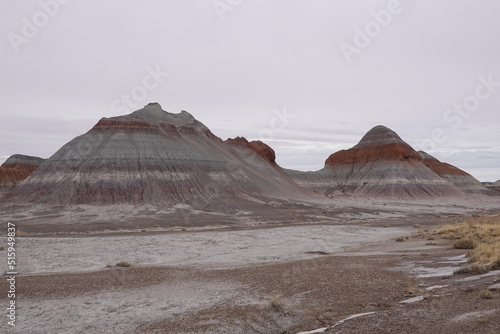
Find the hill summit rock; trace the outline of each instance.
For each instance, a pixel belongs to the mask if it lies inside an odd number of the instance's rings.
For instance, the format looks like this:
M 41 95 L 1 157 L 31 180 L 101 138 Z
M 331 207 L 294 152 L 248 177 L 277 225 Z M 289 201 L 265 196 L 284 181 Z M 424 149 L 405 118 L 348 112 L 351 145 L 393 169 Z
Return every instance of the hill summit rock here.
M 300 187 L 274 164 L 274 151 L 264 143 L 247 141 L 243 138 L 237 139 L 238 145 L 223 141 L 186 111 L 176 114 L 164 111 L 158 103 L 150 103 L 142 109 L 128 115 L 101 119 L 89 132 L 74 139 L 65 145 L 36 170 L 28 179 L 6 195 L 3 200 L 42 203 L 77 204 L 160 203 L 176 203 L 217 198 L 227 198 L 261 196 L 296 198 L 308 192 Z

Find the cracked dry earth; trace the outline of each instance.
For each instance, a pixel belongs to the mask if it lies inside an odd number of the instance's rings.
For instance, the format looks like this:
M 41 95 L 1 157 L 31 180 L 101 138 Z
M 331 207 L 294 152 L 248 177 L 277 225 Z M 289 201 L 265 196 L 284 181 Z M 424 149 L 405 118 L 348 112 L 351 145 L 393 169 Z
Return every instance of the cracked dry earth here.
M 354 245 L 337 252 L 327 253 L 311 249 L 311 258 L 219 267 L 205 266 L 156 266 L 149 265 L 120 268 L 115 267 L 86 272 L 27 274 L 18 276 L 18 325 L 12 333 L 232 333 L 295 333 L 323 328 L 325 333 L 500 333 L 500 291 L 493 291 L 490 299 L 480 298 L 481 291 L 500 281 L 500 272 L 492 272 L 487 276 L 451 275 L 453 268 L 460 266 L 464 251 L 452 249 L 449 240 L 436 240 L 432 246 L 425 240 L 411 237 L 404 242 L 395 242 L 393 236 L 383 241 Z M 326 329 L 352 314 L 374 312 L 357 318 L 348 320 L 330 329 Z M 2 280 L 0 289 L 6 291 L 6 281 Z M 413 297 L 417 302 L 400 303 Z M 290 252 L 294 252 L 296 246 L 289 244 Z M 2 295 L 2 303 L 6 303 L 6 297 Z M 409 228 L 408 235 L 415 231 Z

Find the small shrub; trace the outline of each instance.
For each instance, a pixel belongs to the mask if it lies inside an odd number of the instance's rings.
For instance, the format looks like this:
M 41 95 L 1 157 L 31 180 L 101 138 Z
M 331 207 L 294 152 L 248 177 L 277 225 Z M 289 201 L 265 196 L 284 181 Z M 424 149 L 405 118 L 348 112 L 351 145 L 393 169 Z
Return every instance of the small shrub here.
M 396 237 L 395 241 L 400 242 L 402 242 L 406 240 L 406 237 L 402 236 L 397 238 Z
M 2 246 L 0 246 L 0 250 L 4 250 L 4 247 Z
M 492 292 L 488 290 L 482 290 L 480 293 L 480 298 L 485 299 L 492 299 L 494 296 Z
M 489 271 L 485 266 L 478 264 L 473 264 L 468 266 L 462 267 L 454 271 L 454 274 L 483 274 Z
M 117 263 L 116 266 L 119 267 L 129 267 L 132 265 L 126 261 L 121 261 Z
M 453 243 L 453 248 L 458 249 L 473 249 L 476 247 L 476 243 L 473 240 L 469 239 L 459 239 Z
M 20 230 L 16 230 L 15 235 L 18 237 L 26 237 L 27 235 L 28 234 Z
M 273 296 L 269 301 L 271 308 L 276 311 L 283 312 L 284 312 L 285 304 L 284 300 L 279 296 Z

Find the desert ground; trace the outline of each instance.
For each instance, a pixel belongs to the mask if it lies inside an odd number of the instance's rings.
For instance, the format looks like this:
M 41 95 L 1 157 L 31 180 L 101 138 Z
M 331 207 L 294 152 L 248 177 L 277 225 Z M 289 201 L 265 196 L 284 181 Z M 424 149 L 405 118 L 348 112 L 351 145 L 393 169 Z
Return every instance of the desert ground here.
M 85 206 L 33 206 L 11 205 L 2 207 L 0 218 L 3 222 L 13 222 L 22 233 L 17 238 L 17 320 L 14 328 L 1 321 L 1 332 L 18 333 L 294 333 L 500 333 L 500 291 L 492 289 L 488 299 L 481 295 L 500 280 L 499 269 L 480 275 L 452 273 L 467 261 L 465 250 L 451 248 L 452 242 L 431 233 L 441 226 L 465 220 L 472 216 L 491 216 L 500 214 L 498 199 L 444 203 L 421 202 L 388 202 L 354 198 L 340 198 L 334 203 L 274 202 L 222 203 L 182 205 L 166 208 L 149 205 Z M 8 291 L 8 284 L 5 278 L 0 284 L 1 291 Z M 7 293 L 2 293 L 0 301 L 7 306 Z M 116 266 L 121 260 L 130 263 L 129 267 Z

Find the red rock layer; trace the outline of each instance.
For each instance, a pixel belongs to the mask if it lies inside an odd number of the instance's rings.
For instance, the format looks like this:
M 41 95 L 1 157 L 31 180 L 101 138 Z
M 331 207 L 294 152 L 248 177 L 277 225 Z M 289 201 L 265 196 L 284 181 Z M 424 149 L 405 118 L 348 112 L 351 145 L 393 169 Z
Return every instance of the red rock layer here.
M 0 167 L 0 195 L 4 193 L 11 188 L 14 187 L 24 180 L 43 163 L 44 159 L 36 157 L 21 155 L 14 155 L 7 159 Z
M 429 167 L 432 171 L 458 188 L 467 193 L 476 193 L 490 195 L 498 195 L 498 193 L 492 191 L 486 187 L 478 180 L 468 173 L 450 164 L 442 162 L 427 153 L 423 151 L 417 152 L 422 156 L 424 164 Z
M 435 158 L 427 153 L 423 151 L 417 151 L 422 157 L 425 164 L 437 174 L 441 176 L 446 175 L 454 175 L 467 176 L 471 176 L 470 174 L 454 166 L 447 163 L 444 163 Z
M 265 160 L 271 163 L 275 164 L 276 157 L 275 152 L 271 147 L 261 141 L 254 141 L 248 142 L 247 138 L 241 137 L 237 137 L 233 138 L 228 138 L 225 142 L 229 144 L 244 148 L 248 148 L 260 156 Z
M 410 147 L 406 144 L 398 143 L 389 144 L 380 146 L 356 148 L 356 147 L 346 150 L 339 151 L 329 156 L 325 162 L 326 166 L 342 165 L 361 164 L 383 160 L 403 161 L 409 159 L 420 161 L 422 158 Z

